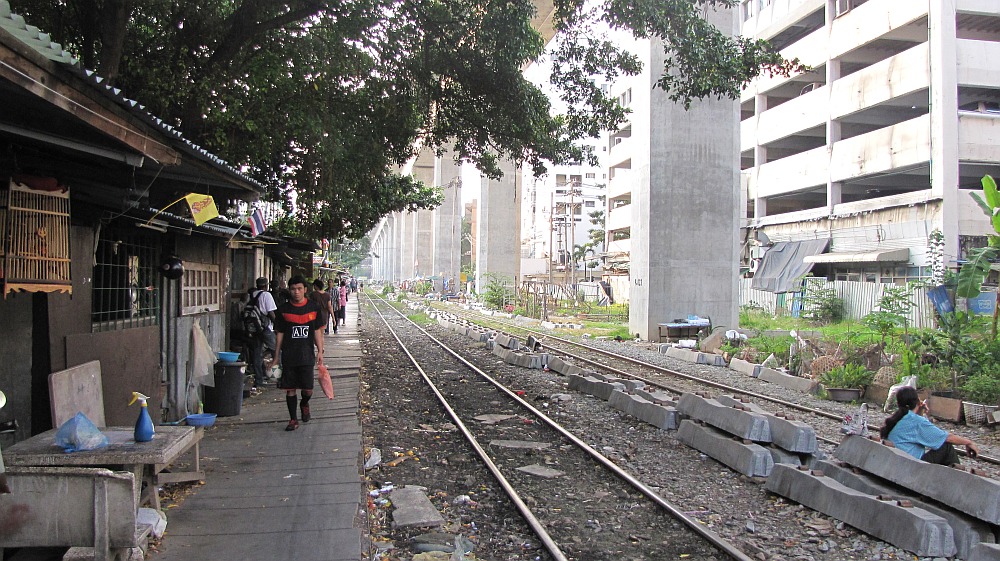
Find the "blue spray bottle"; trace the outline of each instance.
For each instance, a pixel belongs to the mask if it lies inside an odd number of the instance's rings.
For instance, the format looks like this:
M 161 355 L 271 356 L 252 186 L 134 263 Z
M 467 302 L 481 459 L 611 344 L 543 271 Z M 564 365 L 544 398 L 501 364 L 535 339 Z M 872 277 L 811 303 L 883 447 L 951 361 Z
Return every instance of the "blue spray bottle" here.
M 134 440 L 137 442 L 147 442 L 152 440 L 154 433 L 154 427 L 150 416 L 148 412 L 147 403 L 148 397 L 138 392 L 133 392 L 133 397 L 129 404 L 130 405 L 134 404 L 137 400 L 140 402 L 141 408 L 140 413 L 136 422 L 134 432 Z

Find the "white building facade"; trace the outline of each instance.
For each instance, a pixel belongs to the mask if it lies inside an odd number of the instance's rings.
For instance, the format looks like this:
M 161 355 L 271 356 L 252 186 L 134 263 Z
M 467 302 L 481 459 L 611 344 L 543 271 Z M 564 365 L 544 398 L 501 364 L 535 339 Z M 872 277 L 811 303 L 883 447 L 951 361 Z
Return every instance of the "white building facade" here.
M 741 237 L 743 263 L 760 278 L 781 274 L 761 258 L 777 242 L 821 241 L 802 259 L 817 275 L 836 279 L 898 284 L 929 276 L 932 264 L 927 242 L 935 230 L 944 235 L 944 266 L 952 266 L 971 248 L 984 244 L 991 225 L 968 193 L 980 191 L 983 174 L 1000 175 L 1000 14 L 997 0 L 745 0 L 738 11 L 742 36 L 770 40 L 788 60 L 796 58 L 811 70 L 788 77 L 765 75 L 750 85 L 741 96 L 741 194 L 745 199 Z

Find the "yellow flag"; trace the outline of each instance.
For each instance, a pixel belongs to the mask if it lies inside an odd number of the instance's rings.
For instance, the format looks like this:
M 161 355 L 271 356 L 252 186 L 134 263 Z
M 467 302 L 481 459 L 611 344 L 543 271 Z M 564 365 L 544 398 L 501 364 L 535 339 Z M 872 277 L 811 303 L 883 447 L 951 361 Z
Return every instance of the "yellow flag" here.
M 197 226 L 201 225 L 205 222 L 220 215 L 212 196 L 200 194 L 192 193 L 185 196 L 185 199 L 189 206 L 194 220 Z

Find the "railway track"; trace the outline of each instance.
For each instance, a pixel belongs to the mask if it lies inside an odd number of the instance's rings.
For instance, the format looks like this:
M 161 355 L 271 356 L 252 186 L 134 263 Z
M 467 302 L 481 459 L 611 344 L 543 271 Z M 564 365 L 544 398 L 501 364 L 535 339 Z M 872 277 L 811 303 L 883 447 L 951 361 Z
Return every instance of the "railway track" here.
M 808 422 L 817 430 L 817 439 L 831 446 L 836 446 L 842 437 L 839 431 L 844 412 L 832 412 L 712 380 L 598 348 L 548 333 L 514 325 L 493 319 L 488 322 L 488 327 L 513 337 L 533 336 L 547 351 L 567 358 L 579 365 L 584 365 L 612 374 L 617 377 L 639 380 L 648 385 L 679 395 L 686 392 L 718 391 L 748 398 L 765 408 L 786 411 L 794 411 L 812 417 Z M 483 326 L 482 318 L 448 309 L 446 313 Z M 965 460 L 1000 466 L 1000 457 L 981 454 L 974 460 Z M 878 426 L 869 424 L 870 431 L 877 432 Z M 960 454 L 965 455 L 965 450 L 959 450 Z
M 677 559 L 729 559 L 748 561 L 752 558 L 686 512 L 685 507 L 669 502 L 657 490 L 634 477 L 519 394 L 519 390 L 507 386 L 461 356 L 382 299 L 370 299 L 372 311 L 378 315 L 439 402 L 543 544 L 553 560 Z M 602 512 L 615 512 L 613 519 L 597 520 L 584 516 L 567 516 L 563 513 L 581 513 L 580 497 L 597 498 L 604 503 Z M 595 524 L 616 529 L 605 533 L 599 546 L 579 537 L 593 534 Z M 543 475 L 548 469 L 563 472 L 555 478 L 528 474 L 518 468 L 528 467 Z M 649 534 L 654 534 L 658 544 L 652 557 Z M 498 415 L 484 422 L 483 413 Z

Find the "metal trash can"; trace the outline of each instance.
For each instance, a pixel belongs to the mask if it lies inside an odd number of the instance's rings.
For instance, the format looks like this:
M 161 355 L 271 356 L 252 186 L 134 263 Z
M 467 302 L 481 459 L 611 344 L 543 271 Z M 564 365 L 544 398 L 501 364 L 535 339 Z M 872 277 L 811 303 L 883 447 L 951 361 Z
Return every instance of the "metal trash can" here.
M 205 387 L 204 406 L 205 413 L 215 413 L 220 417 L 240 415 L 242 406 L 244 379 L 247 364 L 243 362 L 220 362 L 215 363 L 214 372 L 215 387 Z

